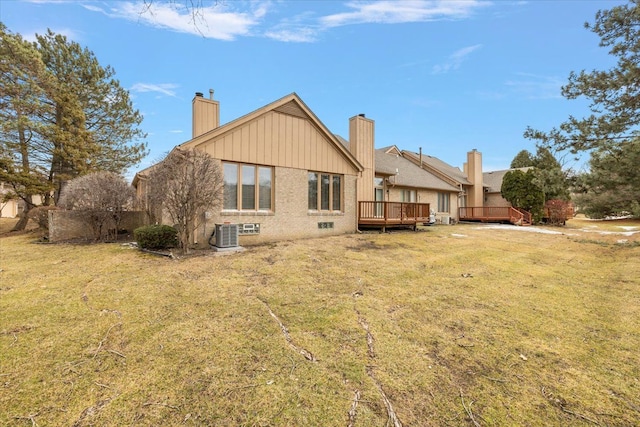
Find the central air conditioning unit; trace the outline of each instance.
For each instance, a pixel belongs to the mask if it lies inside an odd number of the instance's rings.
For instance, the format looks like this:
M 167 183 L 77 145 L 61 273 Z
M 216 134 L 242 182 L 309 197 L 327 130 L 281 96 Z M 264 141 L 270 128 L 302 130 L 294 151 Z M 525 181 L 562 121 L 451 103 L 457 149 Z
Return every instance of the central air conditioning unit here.
M 234 247 L 238 246 L 239 238 L 239 224 L 215 224 L 215 232 L 216 240 L 215 246 L 219 248 L 227 248 Z

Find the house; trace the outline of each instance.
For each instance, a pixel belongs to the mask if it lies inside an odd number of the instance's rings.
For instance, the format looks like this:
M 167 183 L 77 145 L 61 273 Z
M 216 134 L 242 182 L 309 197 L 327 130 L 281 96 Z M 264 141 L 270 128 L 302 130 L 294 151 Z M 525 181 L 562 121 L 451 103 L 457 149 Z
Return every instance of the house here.
M 439 191 L 437 202 L 437 214 L 439 218 L 459 220 L 459 208 L 470 206 L 482 206 L 484 189 L 482 174 L 482 154 L 475 149 L 467 153 L 467 161 L 463 166 L 463 171 L 433 156 L 409 151 L 402 151 L 402 156 L 458 190 L 455 195 Z
M 231 223 L 240 225 L 240 244 L 248 245 L 278 240 L 305 238 L 356 232 L 361 227 L 415 226 L 428 221 L 433 210 L 439 222 L 446 223 L 458 220 L 459 207 L 482 205 L 484 195 L 481 154 L 475 149 L 467 153 L 467 162 L 462 170 L 431 156 L 401 150 L 394 145 L 375 150 L 375 122 L 362 114 L 349 118 L 349 139 L 332 133 L 295 92 L 223 125 L 219 124 L 220 102 L 213 99 L 212 89 L 208 99 L 198 92 L 192 102 L 192 138 L 177 147 L 205 151 L 218 161 L 224 175 L 223 203 L 219 210 L 207 213 L 204 226 L 196 233 L 196 243 L 206 246 L 217 224 Z M 151 167 L 137 173 L 132 183 L 144 204 Z
M 360 115 L 350 118 L 350 151 L 326 127 L 300 98 L 297 94 L 293 93 L 223 125 L 219 123 L 220 103 L 211 96 L 207 99 L 197 92 L 192 103 L 193 118 L 191 139 L 178 147 L 185 149 L 204 150 L 220 163 L 224 178 L 223 201 L 221 210 L 208 212 L 204 226 L 196 234 L 196 243 L 206 245 L 215 228 L 215 224 L 228 223 L 240 224 L 240 244 L 248 245 L 271 241 L 351 233 L 357 230 L 357 199 L 369 197 L 373 190 L 359 184 L 359 180 L 373 178 L 373 169 L 364 167 L 356 156 L 366 157 L 373 149 L 374 122 Z M 147 170 L 137 173 L 133 183 L 139 196 L 144 197 L 148 179 Z
M 13 189 L 6 182 L 0 182 L 0 218 L 15 218 L 20 216 L 25 211 L 26 202 L 18 197 L 14 197 Z M 32 198 L 34 205 L 38 206 L 42 204 L 42 196 L 38 195 L 33 195 Z M 10 199 L 4 199 L 4 197 L 9 194 L 13 194 Z
M 532 167 L 501 170 L 483 173 L 483 180 L 485 187 L 485 191 L 484 206 L 491 207 L 512 207 L 511 203 L 502 197 L 501 190 L 503 180 L 506 173 L 517 169 L 526 172 Z
M 409 202 L 428 203 L 431 211 L 435 211 L 438 221 L 449 223 L 448 219 L 457 212 L 457 198 L 459 191 L 458 187 L 414 163 L 409 159 L 395 146 L 391 146 L 375 150 L 375 178 L 374 182 L 375 200 L 385 200 L 391 202 Z
M 5 200 L 4 197 L 7 194 L 11 192 L 7 187 L 6 183 L 0 181 L 0 218 L 14 218 L 18 216 L 24 209 L 24 202 L 20 203 L 21 201 L 18 199 L 9 199 Z

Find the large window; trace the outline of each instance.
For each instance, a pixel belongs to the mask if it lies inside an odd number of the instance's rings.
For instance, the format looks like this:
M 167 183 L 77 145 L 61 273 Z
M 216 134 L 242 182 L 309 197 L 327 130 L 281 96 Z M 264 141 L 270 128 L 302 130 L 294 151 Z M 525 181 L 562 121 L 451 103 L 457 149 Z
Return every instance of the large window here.
M 438 195 L 438 212 L 449 212 L 450 210 L 449 203 L 450 199 L 450 195 L 449 193 L 445 193 L 439 192 Z
M 272 210 L 272 195 L 273 169 L 270 167 L 230 163 L 223 163 L 224 183 L 224 198 L 223 209 L 228 210 Z
M 308 206 L 309 210 L 331 211 L 342 211 L 342 175 L 338 175 L 313 172 L 309 172 L 308 177 Z

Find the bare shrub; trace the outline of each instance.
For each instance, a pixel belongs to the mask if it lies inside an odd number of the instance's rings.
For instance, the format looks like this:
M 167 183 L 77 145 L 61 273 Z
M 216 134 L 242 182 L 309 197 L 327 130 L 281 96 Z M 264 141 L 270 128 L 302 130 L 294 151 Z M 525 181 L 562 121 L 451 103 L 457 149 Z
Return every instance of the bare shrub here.
M 95 172 L 72 180 L 63 189 L 60 200 L 59 205 L 66 209 L 83 212 L 87 223 L 91 228 L 96 241 L 113 238 L 117 239 L 117 231 L 122 220 L 122 213 L 132 206 L 135 194 L 134 190 L 120 175 L 110 172 Z M 109 230 L 115 230 L 112 235 Z
M 194 232 L 201 224 L 207 211 L 215 209 L 220 205 L 222 200 L 223 178 L 220 164 L 204 151 L 175 149 L 161 162 L 155 166 L 149 175 L 149 200 L 152 210 L 159 209 L 166 215 L 178 232 L 180 247 L 183 253 L 188 253 Z
M 564 225 L 567 219 L 571 218 L 573 215 L 573 206 L 570 202 L 563 200 L 557 199 L 548 200 L 545 204 L 545 210 L 547 223 L 554 225 Z

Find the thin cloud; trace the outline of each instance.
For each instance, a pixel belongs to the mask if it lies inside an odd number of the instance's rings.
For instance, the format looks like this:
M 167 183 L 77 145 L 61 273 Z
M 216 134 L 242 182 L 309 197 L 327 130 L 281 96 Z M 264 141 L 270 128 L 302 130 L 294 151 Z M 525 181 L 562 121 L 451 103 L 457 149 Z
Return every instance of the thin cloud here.
M 270 30 L 264 33 L 265 37 L 284 42 L 289 42 L 308 43 L 317 41 L 318 30 L 308 27 L 302 27 L 300 28 L 282 28 Z
M 324 27 L 333 27 L 356 24 L 372 23 L 395 24 L 399 23 L 420 22 L 448 19 L 460 19 L 470 16 L 474 10 L 490 4 L 476 0 L 385 0 L 373 2 L 352 1 L 345 4 L 351 11 L 324 16 L 319 20 Z
M 174 89 L 176 89 L 179 85 L 168 83 L 160 84 L 140 83 L 136 83 L 131 87 L 131 91 L 136 92 L 142 93 L 147 92 L 154 92 L 166 95 L 172 97 L 176 97 L 176 93 Z
M 81 6 L 86 9 L 90 11 L 97 12 L 105 13 L 105 11 L 104 9 L 99 7 L 92 4 L 82 4 Z
M 327 3 L 338 6 L 344 11 L 318 17 L 315 11 L 307 11 L 295 16 L 269 22 L 267 15 L 278 9 L 279 2 L 274 3 L 268 0 L 254 0 L 249 2 L 219 2 L 207 7 L 195 1 L 191 7 L 188 2 L 138 2 L 128 1 L 97 4 L 81 4 L 85 9 L 119 19 L 125 19 L 153 27 L 210 38 L 229 41 L 242 37 L 264 37 L 283 42 L 308 43 L 317 41 L 321 34 L 335 27 L 364 23 L 393 24 L 467 18 L 480 8 L 490 5 L 489 1 L 473 0 L 397 0 L 363 1 L 353 0 L 346 3 Z
M 267 12 L 267 7 L 265 3 L 254 3 L 254 8 L 250 11 L 235 11 L 226 3 L 220 3 L 205 7 L 189 7 L 183 6 L 178 3 L 166 3 L 156 2 L 144 4 L 129 2 L 115 2 L 110 10 L 103 10 L 97 7 L 92 8 L 109 16 L 143 23 L 150 26 L 214 39 L 230 41 L 237 37 L 250 35 L 251 29 L 257 25 Z
M 26 0 L 24 1 L 28 3 L 39 4 L 59 4 L 70 3 L 73 1 L 71 0 Z
M 439 74 L 446 73 L 450 71 L 459 69 L 461 65 L 470 54 L 482 47 L 481 43 L 475 45 L 469 46 L 458 50 L 449 56 L 447 61 L 444 63 L 435 65 L 432 70 L 433 74 Z
M 565 81 L 555 76 L 545 76 L 528 73 L 518 73 L 519 78 L 516 80 L 509 80 L 504 83 L 512 92 L 519 96 L 529 99 L 551 99 L 562 98 L 561 92 L 561 88 Z

